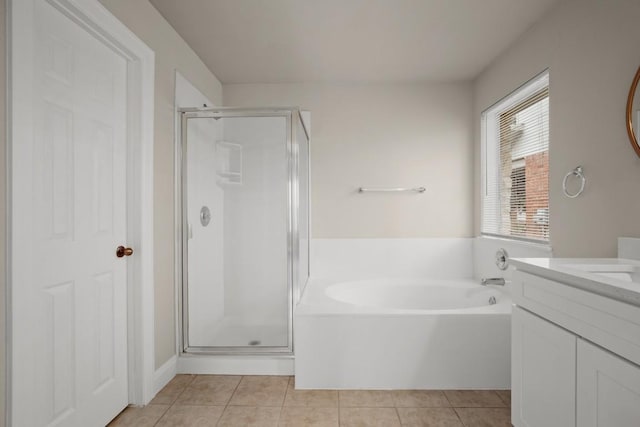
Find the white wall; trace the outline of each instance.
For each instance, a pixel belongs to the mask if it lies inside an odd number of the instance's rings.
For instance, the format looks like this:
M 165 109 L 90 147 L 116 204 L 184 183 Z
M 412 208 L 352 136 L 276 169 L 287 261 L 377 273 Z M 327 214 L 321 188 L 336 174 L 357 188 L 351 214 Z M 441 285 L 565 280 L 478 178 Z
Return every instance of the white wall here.
M 311 244 L 312 254 L 311 264 L 313 277 L 322 279 L 355 280 L 393 277 L 408 278 L 459 279 L 473 277 L 473 238 L 447 238 L 365 239 L 331 239 L 313 239 Z
M 224 104 L 230 106 L 296 105 L 311 112 L 313 119 L 313 134 L 311 143 L 312 221 L 312 237 L 320 238 L 470 237 L 473 233 L 473 202 L 472 89 L 470 83 L 450 84 L 307 84 L 224 85 Z M 359 194 L 355 191 L 361 186 L 425 186 L 428 190 L 422 194 Z
M 100 0 L 112 13 L 126 25 L 151 48 L 155 51 L 155 100 L 154 195 L 155 215 L 154 219 L 155 287 L 155 362 L 156 368 L 160 367 L 175 354 L 175 278 L 174 257 L 175 246 L 174 231 L 175 224 L 174 211 L 174 103 L 175 69 L 179 71 L 210 100 L 217 105 L 222 105 L 222 89 L 219 82 L 182 38 L 176 33 L 170 25 L 147 0 Z
M 475 230 L 479 233 L 480 191 L 479 183 L 480 169 L 480 115 L 482 111 L 546 68 L 550 69 L 550 234 L 554 255 L 562 257 L 589 256 L 616 256 L 617 236 L 640 236 L 640 199 L 637 195 L 640 181 L 640 160 L 634 153 L 627 138 L 624 118 L 627 93 L 636 70 L 640 64 L 640 3 L 636 0 L 567 0 L 562 2 L 487 68 L 474 82 L 474 127 L 476 153 Z M 568 199 L 561 193 L 564 175 L 578 165 L 583 165 L 587 183 L 585 193 L 576 199 Z

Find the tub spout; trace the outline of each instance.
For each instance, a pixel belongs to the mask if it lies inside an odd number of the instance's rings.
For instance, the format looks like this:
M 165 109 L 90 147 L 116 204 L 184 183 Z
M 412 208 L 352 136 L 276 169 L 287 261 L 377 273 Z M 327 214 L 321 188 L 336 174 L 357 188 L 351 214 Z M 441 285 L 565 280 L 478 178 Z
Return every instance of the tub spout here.
M 481 281 L 481 285 L 485 286 L 490 285 L 504 286 L 505 284 L 505 279 L 503 278 L 482 278 Z

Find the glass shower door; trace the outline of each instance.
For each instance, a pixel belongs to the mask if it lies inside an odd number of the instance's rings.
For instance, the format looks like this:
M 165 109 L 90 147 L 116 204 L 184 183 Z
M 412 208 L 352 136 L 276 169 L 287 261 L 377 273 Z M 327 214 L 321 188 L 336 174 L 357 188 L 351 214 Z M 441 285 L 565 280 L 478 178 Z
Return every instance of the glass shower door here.
M 294 275 L 299 276 L 298 257 L 291 256 L 298 246 L 296 225 L 298 221 L 297 146 L 291 111 L 262 111 L 218 110 L 183 113 L 182 128 L 183 272 L 183 343 L 186 352 L 291 352 L 292 300 Z

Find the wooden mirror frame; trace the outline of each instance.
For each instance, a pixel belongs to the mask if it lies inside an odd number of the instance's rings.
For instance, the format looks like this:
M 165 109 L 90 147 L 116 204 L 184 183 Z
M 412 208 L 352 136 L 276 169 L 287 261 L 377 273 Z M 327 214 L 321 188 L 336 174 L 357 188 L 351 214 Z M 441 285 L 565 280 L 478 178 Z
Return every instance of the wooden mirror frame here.
M 631 86 L 628 97 L 626 109 L 626 116 L 627 132 L 632 146 L 637 155 L 640 157 L 640 146 L 636 135 L 633 126 L 632 116 L 633 114 L 633 108 L 634 100 L 637 88 L 640 81 L 640 66 L 636 73 Z

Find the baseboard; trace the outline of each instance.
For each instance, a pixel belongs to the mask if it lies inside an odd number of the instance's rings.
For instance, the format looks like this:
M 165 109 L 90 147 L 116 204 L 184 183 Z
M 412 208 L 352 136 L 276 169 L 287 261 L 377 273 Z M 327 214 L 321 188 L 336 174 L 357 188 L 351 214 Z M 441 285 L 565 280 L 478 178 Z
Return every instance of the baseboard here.
M 290 356 L 230 356 L 208 355 L 189 355 L 180 355 L 177 364 L 177 372 L 183 374 L 209 374 L 232 375 L 294 375 L 294 358 Z
M 166 362 L 159 368 L 155 371 L 153 376 L 154 392 L 154 396 L 161 390 L 176 376 L 177 372 L 177 363 L 178 359 L 176 355 L 174 355 Z

